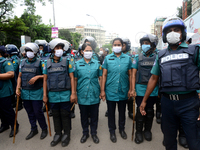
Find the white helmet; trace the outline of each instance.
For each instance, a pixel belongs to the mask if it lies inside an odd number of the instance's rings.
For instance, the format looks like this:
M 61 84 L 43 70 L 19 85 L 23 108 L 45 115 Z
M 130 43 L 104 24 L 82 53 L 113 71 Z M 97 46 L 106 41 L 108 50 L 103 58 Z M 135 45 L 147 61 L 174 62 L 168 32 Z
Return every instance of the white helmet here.
M 20 53 L 25 53 L 25 45 L 21 47 L 20 48 Z
M 68 51 L 70 43 L 66 40 L 62 40 L 62 41 L 64 44 L 64 49 L 63 47 L 64 51 Z
M 35 42 L 38 46 L 42 45 L 42 46 L 48 43 L 47 42 L 46 40 L 35 40 Z
M 199 38 L 199 34 L 197 33 L 191 33 L 187 32 L 186 41 L 187 43 L 190 39 L 194 39 Z M 192 41 L 191 40 L 191 42 L 192 42 Z
M 31 42 L 27 43 L 24 45 L 25 49 L 25 52 L 27 48 L 32 50 L 35 55 L 38 51 L 39 49 L 39 48 L 37 44 L 35 43 L 29 43 Z
M 62 45 L 64 48 L 65 45 L 63 41 L 65 41 L 59 38 L 57 38 L 52 40 L 49 42 L 50 49 L 53 50 L 54 50 L 54 48 L 58 45 Z

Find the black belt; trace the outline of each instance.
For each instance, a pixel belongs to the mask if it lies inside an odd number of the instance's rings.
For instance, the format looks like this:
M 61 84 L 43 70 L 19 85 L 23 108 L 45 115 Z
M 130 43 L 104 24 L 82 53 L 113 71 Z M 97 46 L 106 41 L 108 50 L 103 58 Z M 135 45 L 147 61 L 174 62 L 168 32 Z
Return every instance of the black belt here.
M 198 92 L 194 91 L 193 92 L 185 94 L 172 94 L 162 93 L 164 97 L 165 97 L 171 100 L 181 100 L 189 98 L 194 96 L 198 94 L 196 93 Z

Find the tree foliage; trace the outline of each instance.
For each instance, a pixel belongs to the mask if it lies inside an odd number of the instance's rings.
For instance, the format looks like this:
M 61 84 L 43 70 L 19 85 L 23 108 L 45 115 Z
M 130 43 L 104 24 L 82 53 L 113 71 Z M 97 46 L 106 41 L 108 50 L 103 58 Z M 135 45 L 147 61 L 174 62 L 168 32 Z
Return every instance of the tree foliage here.
M 110 43 L 108 44 L 106 44 L 101 47 L 108 48 L 109 50 L 109 54 L 113 53 L 112 52 L 112 44 Z
M 187 2 L 187 15 L 190 16 L 192 12 L 192 0 L 186 0 Z M 178 10 L 177 16 L 181 18 L 183 18 L 182 13 L 182 11 L 183 7 L 181 6 L 179 7 L 177 7 L 177 12 Z

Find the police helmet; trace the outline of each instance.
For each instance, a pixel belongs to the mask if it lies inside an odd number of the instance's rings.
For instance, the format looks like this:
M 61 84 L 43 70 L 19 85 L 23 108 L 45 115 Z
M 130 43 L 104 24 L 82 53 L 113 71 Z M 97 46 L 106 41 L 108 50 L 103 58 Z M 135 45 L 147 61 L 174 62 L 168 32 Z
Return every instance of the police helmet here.
M 28 42 L 30 43 L 26 43 L 24 46 L 25 48 L 25 52 L 29 50 L 31 50 L 35 55 L 39 50 L 39 48 L 37 44 L 35 43 Z
M 108 54 L 109 53 L 109 49 L 107 48 L 105 48 L 105 50 Z
M 25 53 L 25 46 L 21 46 L 20 49 L 20 53 L 22 53 L 20 54 Z
M 47 42 L 46 40 L 35 40 L 35 43 L 39 46 L 43 46 L 48 43 Z
M 92 37 L 90 36 L 87 37 L 83 39 L 83 44 L 87 42 L 90 42 L 90 46 L 91 45 L 93 50 L 95 50 L 97 46 L 96 40 Z
M 145 34 L 140 40 L 140 45 L 144 44 L 143 43 L 143 41 L 149 41 L 151 43 L 151 47 L 154 48 L 157 46 L 158 42 L 158 37 L 156 35 L 150 34 Z
M 54 39 L 49 42 L 49 46 L 51 50 L 54 50 L 55 47 L 59 45 L 63 46 L 61 47 L 64 48 L 65 44 L 64 44 L 62 39 L 58 38 L 57 38 L 55 39 Z
M 69 47 L 70 43 L 66 40 L 62 40 L 62 41 L 64 44 L 64 49 L 63 47 L 64 51 L 68 51 L 69 49 Z
M 131 45 L 131 43 L 129 39 L 127 38 L 122 38 L 124 44 L 126 44 L 126 50 L 124 51 L 130 51 Z
M 6 53 L 5 46 L 4 45 L 0 45 L 0 52 L 5 53 Z
M 163 42 L 166 43 L 167 43 L 166 33 L 168 29 L 174 26 L 177 26 L 181 28 L 182 33 L 182 37 L 181 41 L 185 41 L 186 39 L 187 32 L 186 31 L 186 26 L 182 19 L 178 17 L 170 17 L 166 19 L 163 24 L 162 30 L 162 34 Z
M 10 55 L 14 54 L 18 55 L 19 53 L 19 49 L 13 44 L 7 44 L 5 47 L 6 52 Z

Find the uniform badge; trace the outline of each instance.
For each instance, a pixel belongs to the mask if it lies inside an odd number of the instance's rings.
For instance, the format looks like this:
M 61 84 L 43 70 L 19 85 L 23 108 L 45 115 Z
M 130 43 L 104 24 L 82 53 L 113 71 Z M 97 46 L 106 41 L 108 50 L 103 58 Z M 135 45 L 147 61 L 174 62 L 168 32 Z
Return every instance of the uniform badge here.
M 156 61 L 155 59 L 153 66 L 155 66 L 156 62 Z
M 131 63 L 136 64 L 136 60 L 132 60 L 134 61 Z
M 71 62 L 73 62 L 73 59 L 71 59 Z
M 103 63 L 101 64 L 104 64 L 104 60 Z
M 9 61 L 8 63 L 9 67 L 11 64 Z
M 13 64 L 15 64 L 15 61 L 13 61 Z
M 42 68 L 43 67 L 46 65 L 42 64 Z
M 73 69 L 75 70 L 76 69 L 74 65 Z
M 72 65 L 70 63 L 69 66 L 70 70 L 72 67 Z
M 102 70 L 102 66 L 100 66 L 99 69 Z

